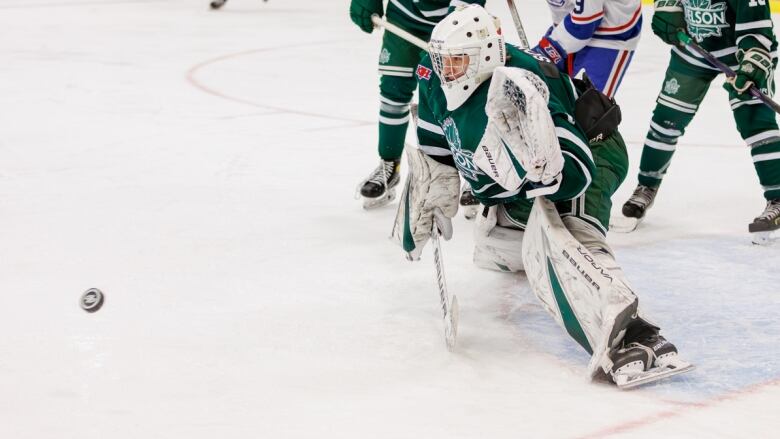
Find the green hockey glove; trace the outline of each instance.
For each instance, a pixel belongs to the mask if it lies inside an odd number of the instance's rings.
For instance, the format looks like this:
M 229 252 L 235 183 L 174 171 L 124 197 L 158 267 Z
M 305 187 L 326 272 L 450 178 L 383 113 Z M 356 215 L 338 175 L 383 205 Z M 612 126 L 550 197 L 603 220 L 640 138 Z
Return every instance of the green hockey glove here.
M 677 31 L 686 29 L 685 19 L 681 0 L 656 0 L 654 4 L 654 11 L 651 24 L 652 31 L 666 43 L 672 45 L 679 45 L 679 40 L 677 37 Z
M 773 77 L 773 64 L 769 52 L 761 48 L 754 47 L 744 51 L 740 48 L 737 53 L 737 57 L 740 61 L 736 76 L 729 78 L 724 86 L 728 91 L 730 87 L 738 94 L 742 94 L 754 85 L 760 90 L 767 92 L 769 80 Z
M 371 33 L 374 28 L 371 18 L 372 14 L 378 14 L 381 18 L 384 14 L 382 0 L 352 0 L 350 6 L 350 18 L 363 32 Z

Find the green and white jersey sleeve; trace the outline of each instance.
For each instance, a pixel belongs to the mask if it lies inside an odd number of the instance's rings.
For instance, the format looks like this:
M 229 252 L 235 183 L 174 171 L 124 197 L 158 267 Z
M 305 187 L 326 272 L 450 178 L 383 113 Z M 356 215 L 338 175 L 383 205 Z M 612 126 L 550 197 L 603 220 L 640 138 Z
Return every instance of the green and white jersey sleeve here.
M 388 0 L 386 12 L 388 21 L 400 26 L 405 29 L 420 34 L 429 35 L 433 28 L 442 18 L 448 14 L 450 7 L 455 6 L 471 4 L 485 5 L 486 0 Z
M 735 42 L 738 48 L 746 51 L 753 47 L 759 47 L 769 51 L 774 51 L 776 48 L 776 42 L 773 30 L 773 24 L 771 16 L 770 6 L 768 0 L 731 0 L 732 7 L 734 7 L 736 17 L 734 27 Z
M 481 84 L 467 102 L 454 111 L 447 111 L 445 98 L 438 79 L 432 69 L 430 59 L 425 57 L 417 69 L 420 98 L 418 113 L 417 137 L 420 149 L 437 161 L 457 167 L 461 175 L 470 185 L 476 197 L 485 205 L 491 205 L 536 197 L 543 195 L 554 201 L 573 199 L 582 194 L 591 183 L 596 167 L 584 133 L 576 124 L 573 117 L 576 92 L 570 78 L 560 72 L 544 58 L 533 52 L 527 53 L 509 45 L 507 50 L 510 57 L 506 65 L 532 71 L 544 80 L 550 91 L 549 107 L 564 159 L 564 167 L 561 180 L 545 185 L 525 180 L 526 173 L 515 156 L 488 125 L 485 107 L 490 80 Z

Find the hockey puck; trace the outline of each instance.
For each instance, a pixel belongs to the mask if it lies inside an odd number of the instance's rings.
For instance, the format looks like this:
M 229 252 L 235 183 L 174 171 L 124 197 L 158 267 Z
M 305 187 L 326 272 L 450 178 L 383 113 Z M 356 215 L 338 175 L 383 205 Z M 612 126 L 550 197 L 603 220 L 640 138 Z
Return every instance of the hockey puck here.
M 104 302 L 104 295 L 98 288 L 92 288 L 88 290 L 81 296 L 80 303 L 81 308 L 87 312 L 92 313 L 96 312 L 103 306 Z

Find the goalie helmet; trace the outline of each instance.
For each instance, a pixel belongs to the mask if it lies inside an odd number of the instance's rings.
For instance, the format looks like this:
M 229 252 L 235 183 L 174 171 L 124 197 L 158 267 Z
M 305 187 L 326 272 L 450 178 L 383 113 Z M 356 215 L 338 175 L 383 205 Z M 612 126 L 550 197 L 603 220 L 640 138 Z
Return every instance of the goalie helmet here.
M 447 111 L 455 110 L 467 100 L 480 84 L 489 79 L 496 68 L 505 64 L 506 54 L 505 44 L 498 18 L 491 16 L 483 7 L 473 4 L 459 9 L 447 16 L 434 27 L 429 44 L 429 51 L 434 69 L 441 81 L 441 85 L 447 101 Z M 453 68 L 459 70 L 453 74 Z

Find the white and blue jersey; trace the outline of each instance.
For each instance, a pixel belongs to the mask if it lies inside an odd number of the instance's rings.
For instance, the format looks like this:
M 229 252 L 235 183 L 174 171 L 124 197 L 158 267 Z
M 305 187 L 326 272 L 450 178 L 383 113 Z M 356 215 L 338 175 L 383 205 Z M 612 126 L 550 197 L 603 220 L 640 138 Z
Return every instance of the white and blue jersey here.
M 641 0 L 547 0 L 551 11 L 554 24 L 540 43 L 538 50 L 548 56 L 561 68 L 574 76 L 584 69 L 596 87 L 609 96 L 614 96 L 638 44 L 642 23 L 642 9 Z

